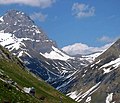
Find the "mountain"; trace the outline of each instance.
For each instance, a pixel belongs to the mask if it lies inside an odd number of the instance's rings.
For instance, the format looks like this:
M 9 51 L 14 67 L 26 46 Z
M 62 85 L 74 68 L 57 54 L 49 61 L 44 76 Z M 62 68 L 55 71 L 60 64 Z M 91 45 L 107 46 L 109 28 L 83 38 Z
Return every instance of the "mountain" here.
M 77 75 L 78 75 L 78 79 L 74 85 L 69 91 L 67 95 L 79 102 L 82 103 L 119 103 L 120 101 L 120 39 L 119 39 L 108 49 L 96 58 L 94 62 L 88 66 L 82 69 Z
M 1 16 L 0 21 L 0 44 L 6 48 L 11 52 L 22 60 L 25 64 L 29 71 L 33 72 L 36 75 L 40 77 L 54 87 L 64 93 L 67 93 L 68 88 L 71 87 L 76 80 L 76 73 L 82 68 L 91 63 L 89 61 L 84 58 L 73 57 L 68 55 L 57 47 L 56 43 L 48 38 L 46 34 L 37 26 L 35 24 L 25 13 L 19 11 L 13 10 L 9 10 L 5 15 Z
M 9 40 L 6 40 L 2 45 L 9 49 L 10 51 L 15 50 L 23 49 L 27 47 L 26 46 L 27 44 L 28 48 L 34 49 L 36 52 L 47 53 L 45 52 L 50 52 L 52 50 L 52 46 L 55 47 L 56 47 L 55 41 L 54 43 L 53 41 L 48 39 L 48 38 L 43 31 L 38 28 L 38 27 L 34 25 L 34 23 L 27 15 L 22 12 L 20 12 L 15 10 L 12 10 L 8 11 L 5 15 L 1 17 L 0 29 L 1 33 L 9 33 L 7 34 L 2 34 L 0 35 L 5 37 L 4 38 L 2 37 L 0 38 L 7 39 L 9 38 Z M 18 55 L 20 56 L 20 52 Z M 12 43 L 11 44 L 11 45 L 8 44 Z
M 76 103 L 73 100 L 68 97 L 67 97 L 56 90 L 52 87 L 46 83 L 40 78 L 29 71 L 28 70 L 24 65 L 21 60 L 14 56 L 1 46 L 0 47 L 0 103 L 35 103 L 61 103 L 59 102 L 66 103 Z M 25 91 L 24 88 L 29 88 L 27 87 L 31 88 L 29 87 L 35 88 L 35 92 L 34 96 L 33 96 Z
M 117 41 L 109 48 L 105 51 L 99 52 L 98 51 L 94 53 L 87 55 L 81 55 L 71 56 L 65 53 L 65 52 L 58 48 L 56 43 L 48 38 L 46 34 L 37 26 L 35 24 L 25 13 L 18 11 L 14 10 L 10 10 L 4 15 L 0 18 L 0 44 L 9 50 L 9 51 L 13 53 L 11 54 L 17 56 L 21 62 L 15 62 L 15 63 L 20 65 L 23 63 L 22 67 L 24 66 L 28 68 L 23 71 L 29 71 L 30 73 L 26 72 L 31 75 L 31 74 L 41 78 L 55 88 L 73 99 L 78 102 L 83 103 L 119 103 L 120 101 L 120 87 L 119 83 L 120 77 L 120 70 L 119 72 L 120 64 L 120 39 Z M 33 80 L 31 76 L 30 77 L 25 73 L 20 74 L 19 69 L 13 69 L 17 67 L 16 66 L 12 67 L 8 74 L 7 73 L 11 65 L 12 59 L 11 61 L 11 56 L 8 55 L 8 56 L 10 60 L 6 60 L 7 62 L 8 63 L 0 62 L 0 65 L 3 67 L 8 65 L 8 67 L 6 67 L 2 70 L 4 71 L 13 79 L 18 83 L 21 83 L 22 87 L 26 86 L 30 86 L 36 87 L 39 92 L 38 84 L 42 87 L 46 86 L 45 87 L 45 89 L 40 90 L 43 94 L 42 98 L 43 97 L 47 98 L 48 102 L 49 103 L 55 103 L 53 102 L 52 102 L 51 96 L 55 97 L 53 101 L 58 102 L 60 98 L 59 96 L 60 96 L 59 92 L 55 93 L 51 91 L 55 91 L 51 86 L 49 89 L 49 85 L 43 82 L 41 82 L 35 79 Z M 72 102 L 67 99 L 66 99 L 65 103 L 70 103 Z M 42 96 L 38 92 L 37 97 Z M 46 94 L 45 94 L 46 93 L 50 94 L 50 96 Z M 2 56 L 7 55 L 2 53 L 2 54 L 4 55 Z M 25 75 L 25 78 L 22 77 Z M 17 79 L 17 75 L 19 76 Z M 44 94 L 43 90 L 45 90 Z M 1 74 L 3 73 L 2 71 Z

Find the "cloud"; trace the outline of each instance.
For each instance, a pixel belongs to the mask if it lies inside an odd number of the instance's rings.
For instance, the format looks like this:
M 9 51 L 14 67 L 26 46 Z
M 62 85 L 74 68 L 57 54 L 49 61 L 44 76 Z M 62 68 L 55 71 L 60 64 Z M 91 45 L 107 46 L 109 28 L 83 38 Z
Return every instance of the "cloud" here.
M 100 38 L 98 38 L 98 41 L 106 43 L 110 43 L 115 41 L 120 37 L 111 38 L 107 36 L 103 36 Z
M 34 13 L 30 16 L 31 18 L 31 19 L 35 20 L 39 20 L 40 22 L 44 22 L 46 20 L 47 16 L 47 15 L 40 12 L 38 13 Z
M 90 54 L 91 53 L 103 51 L 110 47 L 112 44 L 112 43 L 107 44 L 101 47 L 92 47 L 85 44 L 79 43 L 74 43 L 76 44 L 66 46 L 61 49 L 66 52 L 66 53 L 70 55 L 82 54 L 86 55 L 84 54 Z
M 72 7 L 72 11 L 74 16 L 78 18 L 82 18 L 94 16 L 95 14 L 95 7 L 91 6 L 93 7 L 91 7 L 88 5 L 81 3 L 74 3 Z
M 50 7 L 54 2 L 55 4 L 55 0 L 0 0 L 0 4 L 5 4 L 3 5 L 8 4 L 22 4 L 31 6 L 35 6 L 39 7 L 44 8 Z

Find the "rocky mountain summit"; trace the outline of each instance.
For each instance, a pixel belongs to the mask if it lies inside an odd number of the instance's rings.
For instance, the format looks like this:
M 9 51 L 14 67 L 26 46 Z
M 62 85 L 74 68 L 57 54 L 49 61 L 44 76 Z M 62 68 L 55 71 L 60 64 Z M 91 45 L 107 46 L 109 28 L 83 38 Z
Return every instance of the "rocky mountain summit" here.
M 50 41 L 49 39 L 41 29 L 37 27 L 34 23 L 27 15 L 22 12 L 20 12 L 15 10 L 11 10 L 8 12 L 3 16 L 2 16 L 0 20 L 1 20 L 0 25 L 0 31 L 4 33 L 8 33 L 13 34 L 9 36 L 14 38 L 18 38 L 19 42 L 19 47 L 20 45 L 19 50 L 21 46 L 22 47 L 25 48 L 25 43 L 27 46 L 27 48 L 29 48 L 33 49 L 38 52 L 43 52 L 41 53 L 50 52 L 52 50 L 52 46 L 56 47 L 55 41 L 54 43 L 51 39 Z M 10 48 L 13 49 L 15 48 Z M 30 42 L 31 41 L 33 42 Z M 21 42 L 23 43 L 20 43 Z M 8 47 L 9 49 L 9 46 Z

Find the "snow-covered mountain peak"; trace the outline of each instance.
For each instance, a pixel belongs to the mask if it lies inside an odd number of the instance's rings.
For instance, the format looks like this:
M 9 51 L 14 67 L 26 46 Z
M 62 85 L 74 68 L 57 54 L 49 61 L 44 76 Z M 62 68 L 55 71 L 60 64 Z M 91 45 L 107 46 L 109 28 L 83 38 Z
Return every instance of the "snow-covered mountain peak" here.
M 28 16 L 24 13 L 20 11 L 12 10 L 8 11 L 5 15 L 2 16 L 0 20 L 2 21 L 1 26 L 1 30 L 4 30 L 4 32 L 9 33 L 7 32 L 14 34 L 18 37 L 25 37 L 33 35 L 37 34 L 36 33 L 42 35 L 42 33 L 43 35 L 42 30 L 39 29 L 30 18 L 29 16 Z M 25 34 L 25 31 L 27 35 L 23 34 L 25 35 L 22 34 L 24 32 Z M 22 35 L 20 35 L 20 31 L 21 32 Z M 34 31 L 35 33 L 33 33 Z M 30 32 L 31 31 L 33 32 Z
M 37 26 L 34 23 L 30 18 L 29 16 L 28 16 L 24 13 L 20 11 L 12 10 L 9 11 L 4 15 L 0 18 L 0 31 L 3 33 L 8 33 L 14 35 L 17 39 L 21 40 L 22 38 L 22 44 L 23 42 L 26 46 L 27 44 L 27 48 L 35 49 L 38 52 L 44 53 L 49 52 L 52 50 L 52 46 L 57 47 L 55 42 L 49 39 L 45 33 Z
M 30 18 L 29 16 L 28 16 L 24 13 L 20 11 L 13 10 L 9 10 L 4 16 L 2 16 L 0 20 L 3 21 L 0 23 L 1 41 L 1 45 L 5 46 L 7 48 L 11 51 L 14 50 L 20 50 L 19 52 L 21 53 L 21 49 L 23 52 L 23 48 L 25 50 L 33 49 L 37 52 L 44 56 L 45 58 L 61 60 L 66 60 L 71 59 L 73 58 L 69 56 L 62 51 L 58 48 L 57 47 L 56 43 L 48 38 L 46 34 L 37 26 L 34 23 Z M 5 35 L 5 37 L 2 36 Z M 16 47 L 17 45 L 17 49 Z

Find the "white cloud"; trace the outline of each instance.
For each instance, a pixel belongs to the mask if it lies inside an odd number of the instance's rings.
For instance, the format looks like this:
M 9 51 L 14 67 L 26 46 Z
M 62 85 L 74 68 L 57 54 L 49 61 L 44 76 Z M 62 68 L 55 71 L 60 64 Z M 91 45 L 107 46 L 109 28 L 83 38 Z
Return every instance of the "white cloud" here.
M 91 7 L 88 5 L 81 3 L 74 3 L 72 7 L 72 11 L 74 16 L 78 18 L 90 17 L 95 15 L 95 8 L 93 6 Z
M 44 22 L 46 20 L 47 16 L 47 15 L 40 12 L 38 13 L 34 13 L 30 16 L 31 18 L 31 19 L 35 20 L 39 20 L 40 22 Z
M 0 4 L 5 4 L 3 5 L 8 4 L 22 4 L 31 6 L 35 6 L 39 7 L 44 8 L 50 7 L 55 1 L 56 0 L 0 0 Z
M 116 41 L 119 37 L 111 38 L 107 36 L 103 36 L 100 38 L 98 38 L 98 41 L 102 42 L 109 43 Z
M 103 51 L 110 47 L 112 44 L 112 43 L 107 44 L 101 47 L 91 47 L 85 44 L 79 43 L 74 43 L 76 44 L 66 46 L 62 48 L 62 50 L 71 55 L 82 54 L 88 54 L 96 52 Z

